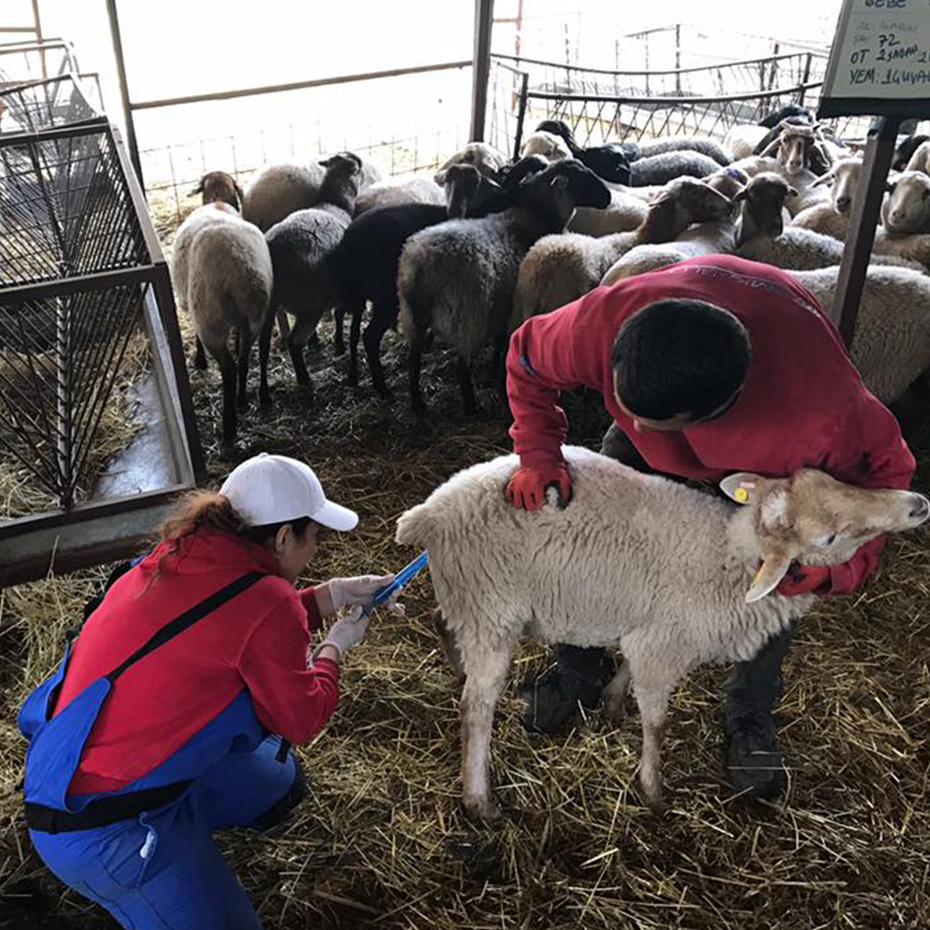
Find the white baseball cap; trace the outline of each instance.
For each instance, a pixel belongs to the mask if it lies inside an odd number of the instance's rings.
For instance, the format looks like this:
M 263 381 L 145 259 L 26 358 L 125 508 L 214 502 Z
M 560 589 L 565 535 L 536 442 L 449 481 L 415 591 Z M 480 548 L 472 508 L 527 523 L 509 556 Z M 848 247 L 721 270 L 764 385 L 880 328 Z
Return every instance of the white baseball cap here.
M 285 456 L 262 453 L 239 464 L 228 476 L 220 489 L 220 493 L 228 498 L 236 511 L 252 526 L 263 526 L 308 517 L 326 527 L 339 531 L 350 531 L 357 525 L 358 517 L 356 513 L 327 499 L 320 482 L 310 467 L 302 462 Z

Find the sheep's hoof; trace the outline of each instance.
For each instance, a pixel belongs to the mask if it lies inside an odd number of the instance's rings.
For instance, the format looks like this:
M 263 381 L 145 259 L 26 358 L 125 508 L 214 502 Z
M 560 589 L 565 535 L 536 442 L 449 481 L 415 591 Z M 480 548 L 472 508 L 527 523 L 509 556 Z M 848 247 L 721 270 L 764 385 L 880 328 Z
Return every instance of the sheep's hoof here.
M 393 399 L 393 395 L 392 391 L 388 388 L 383 386 L 378 388 L 376 385 L 375 389 L 378 396 L 382 401 L 389 401 Z
M 208 366 L 206 357 L 198 353 L 195 353 L 193 362 L 193 366 L 196 370 L 203 371 L 207 370 Z
M 464 798 L 464 805 L 469 816 L 473 820 L 488 824 L 494 823 L 498 821 L 502 818 L 502 814 L 499 808 L 487 797 Z
M 648 782 L 641 777 L 640 784 L 645 804 L 653 814 L 660 815 L 664 813 L 665 809 L 661 782 L 657 783 Z
M 347 373 L 346 379 L 346 383 L 349 387 L 358 388 L 359 380 L 357 371 L 351 371 Z
M 237 407 L 239 411 L 245 411 L 248 409 L 249 403 L 247 395 L 242 395 L 237 398 Z
M 427 408 L 422 399 L 414 399 L 411 403 L 411 411 L 418 416 L 426 414 Z
M 345 355 L 346 351 L 346 347 L 344 343 L 340 342 L 335 342 L 333 348 L 334 356 L 339 357 Z
M 259 398 L 259 403 L 261 408 L 266 410 L 272 406 L 272 402 L 270 393 L 267 389 L 263 391 L 260 391 Z

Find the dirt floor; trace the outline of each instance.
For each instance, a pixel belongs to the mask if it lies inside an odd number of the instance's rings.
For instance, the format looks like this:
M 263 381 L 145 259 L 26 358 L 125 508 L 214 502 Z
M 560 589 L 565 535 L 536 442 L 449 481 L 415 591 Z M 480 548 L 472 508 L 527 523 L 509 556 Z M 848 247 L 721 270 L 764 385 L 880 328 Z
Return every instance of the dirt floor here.
M 288 824 L 267 835 L 229 834 L 220 841 L 268 928 L 446 928 L 459 930 L 587 928 L 680 928 L 686 930 L 925 928 L 930 925 L 930 664 L 927 660 L 930 529 L 891 539 L 881 570 L 862 594 L 824 603 L 800 626 L 789 660 L 779 726 L 792 769 L 784 803 L 751 806 L 731 797 L 721 777 L 721 692 L 726 669 L 703 669 L 674 695 L 664 757 L 671 809 L 659 819 L 643 808 L 634 783 L 641 739 L 636 712 L 618 729 L 598 711 L 558 738 L 530 738 L 521 727 L 516 688 L 548 665 L 545 650 L 525 644 L 496 717 L 492 775 L 507 818 L 493 831 L 469 824 L 460 804 L 457 692 L 427 621 L 433 602 L 428 580 L 419 577 L 408 591 L 408 618 L 377 617 L 368 640 L 347 658 L 340 709 L 323 733 L 302 752 L 312 792 Z M 253 407 L 243 415 L 236 455 L 223 458 L 218 441 L 220 397 L 218 372 L 192 373 L 194 397 L 214 483 L 239 461 L 263 449 L 303 457 L 316 468 L 330 496 L 359 510 L 362 522 L 354 534 L 328 537 L 307 583 L 339 574 L 395 570 L 413 555 L 392 543 L 394 519 L 457 469 L 510 449 L 505 424 L 492 393 L 487 358 L 478 367 L 483 416 L 463 418 L 449 354 L 432 350 L 423 383 L 430 414 L 417 420 L 407 405 L 403 344 L 391 333 L 386 340 L 386 370 L 396 398 L 385 404 L 372 393 L 363 362 L 361 388 L 344 386 L 345 360 L 332 360 L 330 329 L 312 359 L 316 386 L 313 401 L 295 385 L 289 363 L 275 346 L 272 416 Z M 101 569 L 0 592 L 0 928 L 102 928 L 116 925 L 51 878 L 31 850 L 15 792 L 25 749 L 13 722 L 25 692 L 50 672 L 60 652 L 61 637 L 107 570 Z M 572 440 L 596 447 L 607 420 L 596 397 L 569 397 Z M 930 491 L 929 433 L 914 443 L 924 462 L 915 486 Z

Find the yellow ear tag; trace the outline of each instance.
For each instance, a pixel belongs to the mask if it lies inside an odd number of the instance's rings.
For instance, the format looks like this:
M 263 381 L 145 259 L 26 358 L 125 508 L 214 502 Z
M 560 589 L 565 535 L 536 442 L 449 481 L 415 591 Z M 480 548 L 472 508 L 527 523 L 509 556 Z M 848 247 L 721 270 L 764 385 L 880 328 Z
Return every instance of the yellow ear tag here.
M 759 566 L 751 584 L 751 587 L 754 587 L 759 581 L 762 575 L 764 567 L 764 563 Z
M 745 487 L 740 486 L 736 488 L 733 495 L 736 501 L 742 504 L 747 502 L 749 498 L 749 494 Z

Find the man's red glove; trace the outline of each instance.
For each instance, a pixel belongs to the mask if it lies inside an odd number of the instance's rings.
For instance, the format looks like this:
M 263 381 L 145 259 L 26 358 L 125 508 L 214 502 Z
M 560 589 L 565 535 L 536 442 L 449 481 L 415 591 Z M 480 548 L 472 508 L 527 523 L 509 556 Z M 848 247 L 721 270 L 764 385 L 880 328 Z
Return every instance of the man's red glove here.
M 802 566 L 792 562 L 787 573 L 776 589 L 777 593 L 787 597 L 810 593 L 823 594 L 827 592 L 830 581 L 830 568 L 826 566 Z
M 521 466 L 516 471 L 505 489 L 505 497 L 515 508 L 533 511 L 540 509 L 546 501 L 546 488 L 555 486 L 558 496 L 558 506 L 563 509 L 571 499 L 571 480 L 565 461 L 556 464 L 539 467 Z

